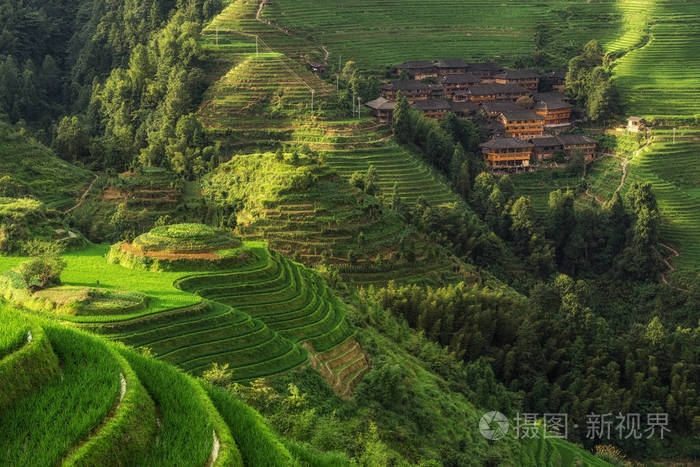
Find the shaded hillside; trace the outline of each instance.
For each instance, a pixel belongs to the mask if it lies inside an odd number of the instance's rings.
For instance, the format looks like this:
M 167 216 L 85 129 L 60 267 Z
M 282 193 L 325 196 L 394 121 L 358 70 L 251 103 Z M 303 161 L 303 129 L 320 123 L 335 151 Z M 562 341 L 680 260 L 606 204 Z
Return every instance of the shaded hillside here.
M 0 188 L 2 195 L 15 197 L 30 196 L 40 200 L 51 208 L 67 208 L 74 204 L 81 193 L 88 185 L 93 178 L 92 174 L 88 171 L 77 167 L 55 156 L 53 152 L 37 141 L 15 130 L 7 124 L 0 123 L 0 151 L 2 155 L 0 159 Z
M 384 206 L 380 200 L 359 190 L 345 182 L 333 171 L 313 158 L 280 153 L 237 155 L 228 163 L 222 165 L 204 180 L 204 195 L 213 205 L 237 211 L 237 228 L 246 238 L 267 240 L 271 246 L 308 264 L 322 263 L 336 266 L 340 272 L 358 282 L 385 282 L 391 279 L 403 280 L 409 277 L 419 281 L 440 283 L 457 279 L 461 263 L 425 240 L 406 224 L 396 212 Z

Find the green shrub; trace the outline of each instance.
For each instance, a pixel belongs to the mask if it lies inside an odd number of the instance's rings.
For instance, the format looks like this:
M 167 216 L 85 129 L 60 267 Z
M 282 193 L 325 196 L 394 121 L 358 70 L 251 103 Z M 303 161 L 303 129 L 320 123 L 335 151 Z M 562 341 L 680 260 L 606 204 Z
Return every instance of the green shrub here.
M 33 258 L 19 266 L 18 270 L 28 289 L 33 290 L 40 290 L 52 285 L 56 285 L 60 284 L 60 275 L 67 264 L 57 256 L 45 256 Z

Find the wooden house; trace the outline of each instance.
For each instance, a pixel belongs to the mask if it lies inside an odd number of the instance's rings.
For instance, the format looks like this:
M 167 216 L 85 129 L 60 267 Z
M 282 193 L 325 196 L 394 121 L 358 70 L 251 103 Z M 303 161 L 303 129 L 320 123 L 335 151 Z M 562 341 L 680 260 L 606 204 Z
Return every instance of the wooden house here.
M 489 119 L 499 119 L 503 111 L 513 111 L 522 109 L 522 107 L 515 103 L 511 101 L 492 101 L 490 102 L 484 102 L 480 104 L 481 109 Z
M 398 80 L 391 83 L 382 85 L 380 89 L 381 96 L 388 100 L 395 101 L 397 97 L 397 93 L 400 92 L 412 103 L 418 100 L 424 100 L 429 98 L 431 94 L 431 88 L 426 84 L 416 80 Z
M 449 102 L 451 109 L 451 111 L 461 118 L 467 118 L 476 116 L 479 113 L 480 107 L 478 104 L 471 102 L 459 102 L 451 101 Z
M 400 74 L 404 70 L 412 77 L 417 80 L 421 80 L 427 78 L 437 78 L 438 74 L 437 69 L 434 63 L 430 61 L 407 61 L 395 67 L 396 74 Z
M 646 123 L 644 119 L 640 117 L 635 117 L 633 116 L 628 118 L 627 130 L 636 133 L 645 130 L 645 123 Z
M 539 93 L 534 97 L 535 104 L 534 108 L 537 113 L 545 118 L 545 128 L 548 130 L 554 130 L 566 128 L 571 124 L 571 119 L 573 107 L 564 95 L 558 92 L 550 92 L 546 93 Z
M 382 97 L 373 100 L 366 103 L 365 106 L 369 107 L 371 115 L 377 118 L 378 121 L 385 123 L 391 123 L 393 118 L 394 102 L 388 100 Z
M 529 70 L 506 70 L 496 75 L 492 79 L 495 84 L 507 84 L 518 85 L 535 92 L 538 88 L 540 79 L 538 74 Z
M 567 157 L 571 157 L 575 151 L 580 151 L 584 154 L 585 160 L 589 160 L 593 159 L 597 145 L 597 141 L 584 135 L 576 134 L 567 134 L 565 135 L 558 135 L 557 138 L 562 145 L 563 150 Z
M 544 118 L 531 109 L 519 108 L 506 110 L 500 112 L 500 120 L 504 127 L 506 136 L 522 138 L 527 138 L 535 136 L 542 136 L 544 133 Z
M 440 83 L 444 89 L 445 98 L 455 100 L 455 94 L 462 90 L 466 90 L 470 86 L 481 83 L 481 78 L 471 73 L 462 73 L 458 74 L 449 74 L 442 77 Z
M 482 153 L 487 166 L 493 171 L 509 171 L 513 172 L 529 170 L 533 151 L 533 144 L 514 138 L 494 138 L 487 142 L 481 145 Z
M 311 71 L 318 74 L 325 73 L 328 69 L 328 65 L 325 63 L 317 61 L 311 60 L 307 60 L 307 64 Z
M 445 99 L 445 91 L 443 85 L 439 84 L 428 84 L 429 92 L 429 98 L 432 99 Z
M 443 76 L 451 74 L 463 74 L 467 72 L 468 65 L 464 60 L 460 59 L 442 59 L 436 61 L 435 65 L 437 69 L 438 75 Z
M 509 101 L 514 102 L 520 97 L 529 95 L 530 91 L 518 85 L 494 84 L 482 84 L 470 86 L 466 89 L 466 94 L 469 101 L 475 102 L 502 101 Z
M 563 150 L 563 146 L 557 137 L 551 136 L 544 136 L 532 138 L 528 141 L 533 145 L 533 158 L 539 161 L 552 159 L 555 157 L 556 153 Z
M 550 82 L 552 89 L 557 91 L 564 92 L 566 88 L 566 80 L 567 70 L 563 69 L 548 72 L 546 76 Z
M 483 79 L 494 78 L 498 74 L 504 71 L 504 68 L 492 62 L 483 62 L 479 63 L 467 63 L 467 72 L 471 73 Z
M 447 101 L 440 99 L 430 99 L 428 100 L 419 100 L 412 104 L 414 108 L 422 112 L 426 117 L 439 120 L 444 119 L 448 112 L 452 111 L 452 108 Z

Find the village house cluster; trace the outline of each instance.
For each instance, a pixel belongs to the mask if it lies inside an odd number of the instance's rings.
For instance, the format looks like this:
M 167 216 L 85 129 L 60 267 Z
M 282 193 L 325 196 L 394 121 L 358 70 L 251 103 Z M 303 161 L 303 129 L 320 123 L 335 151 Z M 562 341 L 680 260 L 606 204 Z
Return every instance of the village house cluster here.
M 451 111 L 460 117 L 473 117 L 483 112 L 495 137 L 482 145 L 485 161 L 493 171 L 521 171 L 530 169 L 532 160 L 539 161 L 552 159 L 559 151 L 568 157 L 576 151 L 582 151 L 587 160 L 593 157 L 596 145 L 595 141 L 583 135 L 565 135 L 561 133 L 571 127 L 573 107 L 563 93 L 565 86 L 565 71 L 552 71 L 545 76 L 552 85 L 552 92 L 538 92 L 541 76 L 531 70 L 508 70 L 494 63 L 468 63 L 460 59 L 446 59 L 434 61 L 410 61 L 397 66 L 395 70 L 399 75 L 408 75 L 411 79 L 400 79 L 381 86 L 381 96 L 365 104 L 379 121 L 388 123 L 392 121 L 395 100 L 399 92 L 406 97 L 410 104 L 429 118 L 442 119 Z

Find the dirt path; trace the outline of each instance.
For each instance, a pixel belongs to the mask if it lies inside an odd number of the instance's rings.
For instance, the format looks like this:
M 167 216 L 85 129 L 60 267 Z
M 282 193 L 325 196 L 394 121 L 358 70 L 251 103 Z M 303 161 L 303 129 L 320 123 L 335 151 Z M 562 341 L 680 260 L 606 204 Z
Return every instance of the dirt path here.
M 659 242 L 659 245 L 665 248 L 670 252 L 669 256 L 664 257 L 663 260 L 667 266 L 668 270 L 662 273 L 661 274 L 661 279 L 664 284 L 670 285 L 670 282 L 668 281 L 667 274 L 676 270 L 676 267 L 672 264 L 671 259 L 675 258 L 680 256 L 680 252 L 673 247 L 667 244 Z M 688 290 L 677 287 L 673 288 L 680 291 L 686 291 Z
M 64 214 L 67 214 L 81 206 L 87 197 L 87 196 L 92 188 L 99 177 L 99 175 L 95 174 L 95 177 L 90 184 L 84 191 L 74 206 L 64 212 Z
M 217 436 L 215 431 L 213 431 L 213 440 L 212 451 L 209 459 L 206 465 L 206 467 L 212 467 L 215 463 L 218 457 L 219 452 L 220 448 L 220 442 Z
M 639 156 L 641 152 L 647 149 L 651 142 L 651 133 L 649 130 L 646 135 L 646 140 L 644 144 L 637 150 L 631 158 L 625 160 L 622 164 L 623 172 L 620 184 L 616 189 L 614 193 L 618 193 L 621 190 L 625 183 L 628 175 L 628 168 L 629 162 Z

